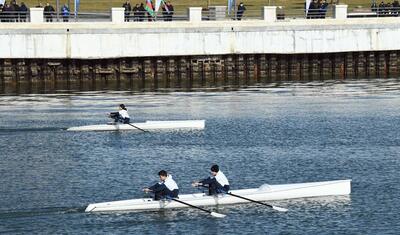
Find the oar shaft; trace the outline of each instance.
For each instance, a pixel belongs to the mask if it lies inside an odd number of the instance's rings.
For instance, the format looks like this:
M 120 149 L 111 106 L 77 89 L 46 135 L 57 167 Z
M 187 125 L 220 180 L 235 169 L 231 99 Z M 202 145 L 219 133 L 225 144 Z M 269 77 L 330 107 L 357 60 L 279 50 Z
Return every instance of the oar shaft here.
M 229 192 L 227 192 L 227 194 L 235 197 L 241 198 L 241 199 L 250 201 L 256 203 L 267 206 L 271 208 L 272 208 L 274 207 L 268 204 L 263 203 L 258 201 L 253 200 L 249 198 L 247 198 L 234 194 L 233 194 Z
M 135 128 L 144 132 L 149 132 L 149 131 L 142 129 L 130 123 L 126 123 L 129 125 Z
M 190 207 L 192 207 L 203 211 L 211 214 L 213 212 L 208 210 L 207 210 L 203 208 L 198 207 L 187 203 L 174 198 L 171 199 L 171 200 L 181 203 Z

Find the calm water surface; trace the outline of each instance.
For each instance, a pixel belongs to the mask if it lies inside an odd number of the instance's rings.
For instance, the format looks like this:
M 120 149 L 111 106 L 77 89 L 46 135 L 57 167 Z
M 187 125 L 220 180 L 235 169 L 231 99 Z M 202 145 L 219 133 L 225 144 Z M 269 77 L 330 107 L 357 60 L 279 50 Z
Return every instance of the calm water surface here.
M 162 234 L 166 232 L 173 234 L 264 234 L 398 234 L 400 230 L 400 172 L 400 81 L 395 79 L 383 80 L 371 80 L 276 84 L 266 87 L 251 87 L 243 90 L 224 92 L 200 92 L 140 93 L 104 91 L 10 96 L 0 95 L 0 233 L 52 234 L 57 233 L 69 233 Z M 144 197 L 141 188 L 155 182 L 160 169 L 167 169 L 178 182 L 182 193 L 197 192 L 190 185 L 191 180 L 206 177 L 211 163 L 218 163 L 230 179 L 232 188 L 257 187 L 264 183 L 275 184 L 344 179 L 353 179 L 351 196 L 276 201 L 271 204 L 289 208 L 289 212 L 281 213 L 256 205 L 249 204 L 209 208 L 228 215 L 223 219 L 216 219 L 194 209 L 169 210 L 160 212 L 91 214 L 82 212 L 89 203 Z M 115 109 L 118 103 L 125 103 L 136 121 L 155 120 L 206 119 L 206 129 L 202 131 L 146 133 L 122 132 L 67 132 L 62 128 L 107 122 L 106 113 Z

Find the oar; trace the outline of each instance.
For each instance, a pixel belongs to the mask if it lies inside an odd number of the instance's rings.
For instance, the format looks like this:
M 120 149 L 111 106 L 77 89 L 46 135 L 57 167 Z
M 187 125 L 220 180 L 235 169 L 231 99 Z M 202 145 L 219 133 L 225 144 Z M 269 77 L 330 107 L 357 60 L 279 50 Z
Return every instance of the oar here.
M 226 192 L 226 194 L 236 197 L 240 198 L 244 200 L 250 201 L 256 203 L 266 206 L 267 206 L 273 209 L 281 212 L 285 212 L 289 210 L 288 209 L 275 206 L 274 206 L 264 203 L 257 201 L 244 197 L 234 194 L 230 193 L 231 192 Z M 202 185 L 200 186 L 207 188 L 208 188 L 208 186 Z
M 142 129 L 130 123 L 125 123 L 135 128 L 144 132 L 149 132 L 149 131 Z
M 226 215 L 210 211 L 211 210 L 208 210 L 195 206 L 179 200 L 174 198 L 170 199 L 179 203 L 181 203 L 190 207 L 198 209 L 208 213 L 212 216 L 214 217 L 221 218 L 225 217 Z
M 256 203 L 266 206 L 267 206 L 273 209 L 281 212 L 285 212 L 289 210 L 288 209 L 275 206 L 274 206 L 264 203 L 257 201 L 244 197 L 234 194 L 233 194 L 229 192 L 226 193 L 226 194 L 236 197 L 240 198 L 244 200 L 250 201 Z

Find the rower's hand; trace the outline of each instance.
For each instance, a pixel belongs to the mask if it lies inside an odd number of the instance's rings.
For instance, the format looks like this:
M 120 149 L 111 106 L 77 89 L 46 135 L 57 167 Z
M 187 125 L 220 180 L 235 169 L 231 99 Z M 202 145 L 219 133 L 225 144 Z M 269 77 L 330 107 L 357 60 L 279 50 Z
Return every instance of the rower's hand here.
M 196 181 L 192 183 L 193 188 L 194 187 L 199 187 L 197 186 L 202 185 L 198 182 Z
M 148 188 L 144 188 L 143 190 L 146 194 L 147 193 L 152 191 Z

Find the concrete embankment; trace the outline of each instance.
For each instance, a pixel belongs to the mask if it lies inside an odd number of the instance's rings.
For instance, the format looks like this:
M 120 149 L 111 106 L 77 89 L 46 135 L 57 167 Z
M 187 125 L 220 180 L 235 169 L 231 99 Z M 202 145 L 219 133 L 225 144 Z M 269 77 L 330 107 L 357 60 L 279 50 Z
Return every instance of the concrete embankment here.
M 149 82 L 155 87 L 165 86 L 174 86 L 175 81 L 194 81 L 217 84 L 240 80 L 261 81 L 320 78 L 373 77 L 397 76 L 400 60 L 400 45 L 395 38 L 400 38 L 400 18 L 333 19 L 298 20 L 268 22 L 260 20 L 239 21 L 114 23 L 110 22 L 82 23 L 0 23 L 0 78 L 2 82 L 14 82 L 52 80 L 64 81 L 107 80 Z

